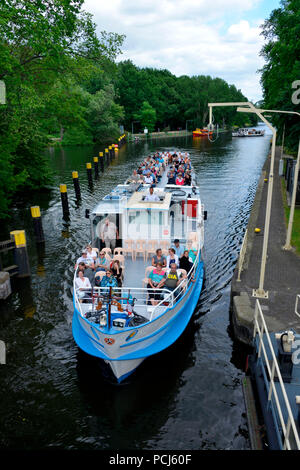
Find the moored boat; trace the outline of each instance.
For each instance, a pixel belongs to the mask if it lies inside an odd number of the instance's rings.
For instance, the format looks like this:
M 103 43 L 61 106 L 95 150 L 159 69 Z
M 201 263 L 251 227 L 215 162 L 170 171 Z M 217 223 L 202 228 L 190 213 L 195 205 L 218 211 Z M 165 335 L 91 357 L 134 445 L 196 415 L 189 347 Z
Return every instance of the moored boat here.
M 239 128 L 239 129 L 232 132 L 232 136 L 235 137 L 253 137 L 264 136 L 265 132 L 265 130 L 256 130 L 254 127 L 253 129 L 247 128 Z
M 206 128 L 202 128 L 204 129 L 197 128 L 194 132 L 193 130 L 193 137 L 210 136 L 214 133 Z
M 85 268 L 78 264 L 83 261 L 77 260 L 73 284 L 74 315 L 72 328 L 75 342 L 86 353 L 104 360 L 109 366 L 115 378 L 120 382 L 133 372 L 146 358 L 165 349 L 175 342 L 183 332 L 190 320 L 202 290 L 204 271 L 202 256 L 205 214 L 191 164 L 188 156 L 169 152 L 148 157 L 140 174 L 136 173 L 123 184 L 116 186 L 112 192 L 104 197 L 89 214 L 91 233 L 91 244 L 96 255 L 85 262 Z M 111 266 L 117 260 L 123 271 L 119 283 L 108 280 Z M 116 237 L 110 247 L 105 234 L 105 224 L 114 228 Z M 192 178 L 183 180 L 178 176 L 174 185 L 172 172 L 191 171 Z M 91 284 L 86 287 L 77 279 L 81 268 Z M 108 268 L 99 268 L 100 254 L 109 264 Z M 149 180 L 148 168 L 153 168 L 155 178 L 154 186 Z

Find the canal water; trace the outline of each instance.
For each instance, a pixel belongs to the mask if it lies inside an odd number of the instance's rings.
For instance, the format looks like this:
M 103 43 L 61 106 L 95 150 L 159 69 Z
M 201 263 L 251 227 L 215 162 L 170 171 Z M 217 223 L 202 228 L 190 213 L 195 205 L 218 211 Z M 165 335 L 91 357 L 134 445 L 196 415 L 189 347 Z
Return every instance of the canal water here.
M 250 444 L 242 388 L 246 352 L 233 338 L 230 325 L 230 284 L 250 212 L 261 170 L 270 146 L 270 136 L 254 138 L 232 138 L 228 132 L 212 143 L 206 139 L 185 137 L 127 144 L 121 148 L 116 158 L 90 188 L 86 173 L 86 164 L 103 149 L 90 147 L 51 149 L 47 152 L 54 172 L 54 184 L 49 192 L 36 194 L 17 202 L 12 211 L 12 219 L 1 227 L 1 239 L 9 238 L 9 230 L 26 229 L 32 278 L 15 283 L 13 294 L 0 307 L 0 337 L 7 346 L 7 364 L 1 366 L 0 409 L 0 449 L 66 449 L 89 450 L 146 449 L 177 450 L 250 449 Z M 190 324 L 180 339 L 166 351 L 145 361 L 135 374 L 124 384 L 115 385 L 102 376 L 98 362 L 80 354 L 72 336 L 71 326 L 73 310 L 71 289 L 74 265 L 81 249 L 89 241 L 89 222 L 85 217 L 85 209 L 90 208 L 116 185 L 123 182 L 140 160 L 156 149 L 176 149 L 189 152 L 196 172 L 208 218 L 205 224 L 205 248 L 203 256 L 206 270 L 205 286 Z M 35 242 L 30 209 L 32 205 L 40 205 L 46 241 L 44 247 L 38 247 Z M 63 220 L 59 188 L 60 183 L 67 183 L 71 219 Z M 77 204 L 72 181 L 72 169 L 79 172 L 82 200 Z

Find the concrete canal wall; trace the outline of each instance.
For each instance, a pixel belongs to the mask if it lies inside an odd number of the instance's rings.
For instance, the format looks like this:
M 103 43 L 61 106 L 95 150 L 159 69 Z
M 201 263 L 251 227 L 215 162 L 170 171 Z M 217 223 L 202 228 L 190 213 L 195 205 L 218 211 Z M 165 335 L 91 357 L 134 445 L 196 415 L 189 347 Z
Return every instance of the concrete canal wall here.
M 295 303 L 297 295 L 300 291 L 299 277 L 300 273 L 300 257 L 292 250 L 283 250 L 286 239 L 286 227 L 283 198 L 282 181 L 283 177 L 279 175 L 280 159 L 280 149 L 278 146 L 275 153 L 273 192 L 271 209 L 269 237 L 264 285 L 264 290 L 268 292 L 268 299 L 259 299 L 268 328 L 270 332 L 280 331 L 292 328 L 300 334 L 300 323 L 299 318 L 295 313 Z M 239 263 L 243 256 L 241 252 L 234 273 L 231 288 L 231 320 L 235 336 L 241 342 L 250 345 L 252 339 L 254 311 L 256 299 L 253 295 L 253 289 L 257 289 L 259 285 L 266 207 L 270 162 L 270 153 L 263 166 L 247 227 L 247 235 L 244 246 L 244 258 L 242 270 L 239 274 Z M 255 231 L 258 227 L 261 231 Z

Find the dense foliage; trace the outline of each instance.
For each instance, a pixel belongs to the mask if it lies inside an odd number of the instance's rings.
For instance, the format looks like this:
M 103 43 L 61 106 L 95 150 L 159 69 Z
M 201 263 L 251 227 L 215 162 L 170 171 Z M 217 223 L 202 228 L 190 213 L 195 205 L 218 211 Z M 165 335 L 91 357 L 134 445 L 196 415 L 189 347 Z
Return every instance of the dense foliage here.
M 234 85 L 227 84 L 223 79 L 206 76 L 183 76 L 177 77 L 167 70 L 161 70 L 150 68 L 140 68 L 134 65 L 131 61 L 127 60 L 118 64 L 118 72 L 116 83 L 119 97 L 118 102 L 124 107 L 125 113 L 124 125 L 127 130 L 132 132 L 132 126 L 135 131 L 142 130 L 144 121 L 141 117 L 141 107 L 145 102 L 156 111 L 156 118 L 155 127 L 161 130 L 168 129 L 203 127 L 208 124 L 208 102 L 249 101 Z M 220 125 L 234 125 L 242 126 L 248 123 L 252 125 L 256 122 L 256 117 L 252 115 L 246 115 L 242 113 L 237 113 L 235 107 L 214 109 L 214 122 Z
M 264 105 L 265 109 L 279 110 L 300 112 L 300 92 L 297 93 L 297 89 L 293 88 L 293 83 L 299 90 L 300 86 L 300 7 L 299 0 L 282 0 L 280 8 L 273 10 L 269 18 L 264 23 L 262 33 L 267 42 L 262 49 L 261 54 L 264 58 L 266 63 L 262 70 L 262 78 L 261 80 L 264 92 Z M 300 131 L 300 121 L 299 116 L 295 115 L 281 114 L 272 114 L 272 121 L 278 129 L 278 134 L 281 137 L 285 123 L 285 143 L 289 150 L 296 151 L 298 146 Z
M 17 190 L 42 188 L 49 183 L 51 175 L 47 159 L 43 155 L 43 150 L 49 142 L 49 136 L 56 137 L 61 141 L 66 130 L 66 142 L 86 143 L 108 134 L 118 136 L 118 122 L 123 116 L 122 108 L 115 103 L 115 93 L 106 71 L 112 72 L 116 55 L 120 52 L 123 36 L 104 32 L 98 37 L 91 15 L 81 10 L 83 0 L 1 0 L 0 21 L 0 80 L 5 82 L 7 94 L 5 105 L 0 105 L 0 218 L 6 217 L 10 200 Z M 97 86 L 92 88 L 96 80 Z
M 120 123 L 130 132 L 142 130 L 146 126 L 150 132 L 157 129 L 191 128 L 208 124 L 208 101 L 248 101 L 234 85 L 228 85 L 224 80 L 207 76 L 177 77 L 168 71 L 137 67 L 130 61 L 116 63 L 124 38 L 121 34 L 102 32 L 98 35 L 91 15 L 82 10 L 84 0 L 0 0 L 0 79 L 6 86 L 6 104 L 0 104 L 0 219 L 8 216 L 8 208 L 16 192 L 46 187 L 51 181 L 51 173 L 48 160 L 44 155 L 44 149 L 48 144 L 79 145 L 103 141 L 111 142 L 119 136 Z M 220 125 L 242 125 L 255 122 L 255 116 L 244 115 L 236 112 L 234 108 L 216 109 L 214 111 L 214 122 Z

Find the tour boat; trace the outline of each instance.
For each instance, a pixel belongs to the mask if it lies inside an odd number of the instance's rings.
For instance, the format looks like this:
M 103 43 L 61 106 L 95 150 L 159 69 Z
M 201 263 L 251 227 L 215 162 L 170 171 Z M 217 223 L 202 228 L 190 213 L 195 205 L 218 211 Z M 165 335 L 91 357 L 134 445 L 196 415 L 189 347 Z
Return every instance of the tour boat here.
M 168 184 L 169 159 L 167 154 L 161 154 L 164 160 L 163 171 L 154 188 L 154 194 L 158 196 L 156 201 L 146 201 L 150 185 L 144 183 L 127 181 L 117 186 L 86 214 L 90 221 L 91 237 L 91 245 L 100 251 L 104 249 L 108 257 L 119 260 L 123 270 L 123 281 L 121 287 L 96 287 L 92 282 L 92 289 L 86 289 L 86 299 L 80 300 L 76 286 L 77 269 L 74 274 L 73 293 L 74 312 L 72 326 L 74 340 L 80 349 L 89 355 L 102 359 L 109 367 L 118 383 L 122 381 L 136 370 L 145 359 L 166 349 L 178 339 L 188 325 L 197 303 L 202 289 L 204 273 L 202 254 L 204 239 L 204 223 L 206 212 L 201 202 L 199 189 L 192 169 L 192 184 L 179 186 Z M 177 269 L 178 276 L 182 276 L 176 288 L 172 290 L 163 287 L 155 290 L 155 302 L 151 299 L 152 289 L 147 288 L 150 272 L 155 268 L 152 264 L 152 258 L 160 247 L 163 255 L 167 255 L 169 247 L 173 246 L 174 239 L 178 239 L 181 247 L 189 250 L 190 270 Z M 115 249 L 105 248 L 101 236 L 101 228 L 106 217 L 117 227 L 119 235 Z
M 232 136 L 235 137 L 253 137 L 264 136 L 265 132 L 264 130 L 260 130 L 245 128 L 239 128 L 239 129 L 232 132 Z
M 213 132 L 208 130 L 208 129 L 205 128 L 201 129 L 197 128 L 194 132 L 193 130 L 193 137 L 207 136 L 209 135 L 210 137 L 213 133 Z

